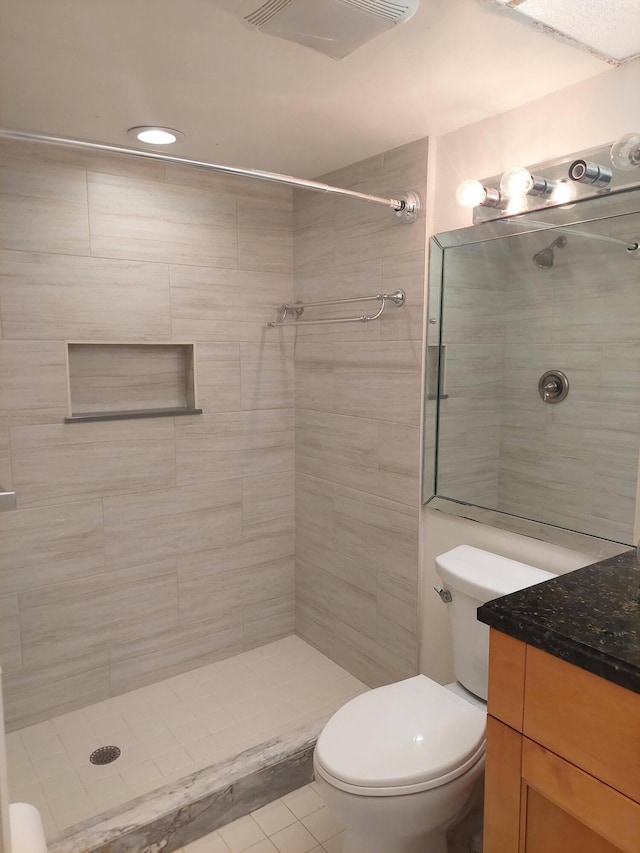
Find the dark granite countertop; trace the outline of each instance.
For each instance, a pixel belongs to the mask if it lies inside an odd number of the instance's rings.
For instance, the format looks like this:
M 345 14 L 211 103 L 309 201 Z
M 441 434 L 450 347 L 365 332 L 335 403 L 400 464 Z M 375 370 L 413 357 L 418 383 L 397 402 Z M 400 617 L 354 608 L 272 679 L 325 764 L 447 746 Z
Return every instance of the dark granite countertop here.
M 640 567 L 635 549 L 484 604 L 478 610 L 478 620 L 513 637 L 633 691 L 640 693 Z

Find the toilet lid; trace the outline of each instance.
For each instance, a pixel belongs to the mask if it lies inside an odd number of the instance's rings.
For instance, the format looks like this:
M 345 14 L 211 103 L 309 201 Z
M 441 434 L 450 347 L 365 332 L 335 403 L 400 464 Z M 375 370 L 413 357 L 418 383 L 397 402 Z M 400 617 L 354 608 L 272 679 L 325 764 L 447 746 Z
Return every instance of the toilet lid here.
M 319 736 L 316 748 L 316 759 L 335 779 L 361 787 L 403 787 L 440 778 L 463 766 L 479 753 L 485 738 L 486 713 L 425 676 L 421 675 L 397 683 L 372 690 L 351 700 L 333 715 Z

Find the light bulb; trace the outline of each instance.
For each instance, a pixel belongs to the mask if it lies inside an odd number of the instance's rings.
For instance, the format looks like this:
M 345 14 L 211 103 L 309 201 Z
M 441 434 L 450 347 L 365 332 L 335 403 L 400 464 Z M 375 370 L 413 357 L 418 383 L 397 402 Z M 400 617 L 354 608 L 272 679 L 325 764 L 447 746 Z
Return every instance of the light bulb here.
M 550 195 L 550 201 L 556 204 L 565 204 L 573 200 L 576 194 L 575 186 L 562 178 L 557 184 Z
M 178 139 L 183 137 L 183 134 L 179 131 L 169 128 L 146 126 L 131 127 L 127 132 L 129 136 L 133 136 L 141 142 L 152 145 L 165 145 L 175 143 Z
M 610 152 L 611 163 L 617 168 L 624 171 L 628 171 L 640 166 L 640 133 L 628 133 L 616 140 L 612 146 Z
M 461 207 L 468 208 L 473 208 L 482 204 L 487 199 L 487 193 L 485 188 L 480 181 L 473 179 L 468 179 L 461 182 L 457 188 L 456 193 L 456 201 Z
M 506 171 L 502 176 L 500 183 L 500 188 L 503 193 L 511 198 L 525 195 L 534 187 L 534 181 L 533 177 L 528 170 L 522 167 L 515 167 Z

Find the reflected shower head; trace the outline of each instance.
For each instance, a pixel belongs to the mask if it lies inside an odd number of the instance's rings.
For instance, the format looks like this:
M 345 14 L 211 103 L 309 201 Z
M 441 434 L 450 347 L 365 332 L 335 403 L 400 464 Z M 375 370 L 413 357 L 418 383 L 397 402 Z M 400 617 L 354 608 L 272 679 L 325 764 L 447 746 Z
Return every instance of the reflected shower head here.
M 547 247 L 534 254 L 532 258 L 533 263 L 539 268 L 544 269 L 549 269 L 553 267 L 554 263 L 554 248 L 564 248 L 567 243 L 566 237 L 562 236 L 559 236 Z

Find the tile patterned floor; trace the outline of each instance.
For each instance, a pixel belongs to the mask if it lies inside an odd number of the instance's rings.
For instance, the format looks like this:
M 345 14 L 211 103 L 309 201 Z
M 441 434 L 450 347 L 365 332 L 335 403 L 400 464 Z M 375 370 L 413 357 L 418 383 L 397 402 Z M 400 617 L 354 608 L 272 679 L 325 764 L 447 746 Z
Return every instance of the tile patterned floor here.
M 233 822 L 181 849 L 178 853 L 341 853 L 343 841 L 343 828 L 327 810 L 314 782 L 269 804 L 247 816 Z
M 367 689 L 365 685 L 299 638 L 293 636 L 23 729 L 7 735 L 10 800 L 30 802 L 40 810 L 48 839 L 60 835 L 69 827 L 258 744 L 332 713 L 349 699 Z M 89 764 L 89 754 L 99 746 L 112 744 L 119 746 L 123 753 L 114 764 L 99 766 Z M 263 850 L 274 850 L 265 843 Z

